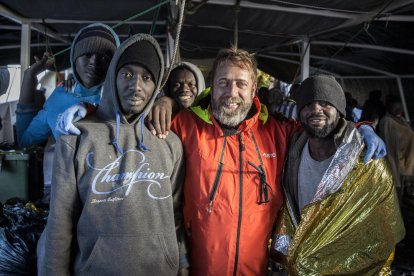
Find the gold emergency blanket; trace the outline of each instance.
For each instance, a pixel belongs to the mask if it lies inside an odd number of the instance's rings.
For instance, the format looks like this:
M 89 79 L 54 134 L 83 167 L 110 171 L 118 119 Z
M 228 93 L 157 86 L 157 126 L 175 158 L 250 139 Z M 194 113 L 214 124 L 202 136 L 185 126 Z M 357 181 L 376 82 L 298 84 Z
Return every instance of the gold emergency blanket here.
M 272 254 L 277 261 L 281 261 L 287 268 L 290 275 L 390 275 L 390 266 L 395 246 L 404 236 L 405 232 L 391 173 L 385 159 L 374 160 L 364 166 L 362 156 L 359 156 L 340 187 L 332 193 L 308 205 L 303 209 L 299 225 L 295 226 L 289 211 L 289 202 L 285 203 L 280 213 L 272 246 Z

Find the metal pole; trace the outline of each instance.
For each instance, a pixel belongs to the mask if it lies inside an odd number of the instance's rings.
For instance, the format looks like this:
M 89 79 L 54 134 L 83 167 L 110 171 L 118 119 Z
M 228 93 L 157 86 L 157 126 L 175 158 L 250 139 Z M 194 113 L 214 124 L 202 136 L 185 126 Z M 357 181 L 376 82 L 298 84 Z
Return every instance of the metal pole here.
M 234 8 L 235 15 L 234 32 L 234 47 L 237 48 L 238 48 L 238 24 L 239 20 L 238 20 L 240 9 L 240 1 L 242 0 L 237 0 L 236 4 Z
M 174 48 L 175 41 L 170 32 L 167 33 L 166 50 L 167 53 L 166 58 L 166 67 L 169 67 L 172 66 L 174 63 L 173 59 L 172 61 Z
M 302 51 L 301 74 L 301 82 L 308 78 L 309 74 L 309 69 L 310 55 L 310 51 L 309 38 L 307 37 L 303 39 L 302 44 Z
M 398 86 L 400 96 L 404 111 L 405 117 L 408 123 L 410 120 L 406 103 L 404 92 L 401 80 L 401 78 L 397 77 L 399 78 L 396 78 Z
M 21 53 L 20 57 L 21 71 L 21 82 L 23 78 L 23 72 L 29 67 L 30 59 L 30 52 L 31 32 L 31 28 L 30 23 L 23 23 L 21 26 Z
M 344 92 L 346 91 L 345 82 L 343 78 L 339 78 L 342 88 Z

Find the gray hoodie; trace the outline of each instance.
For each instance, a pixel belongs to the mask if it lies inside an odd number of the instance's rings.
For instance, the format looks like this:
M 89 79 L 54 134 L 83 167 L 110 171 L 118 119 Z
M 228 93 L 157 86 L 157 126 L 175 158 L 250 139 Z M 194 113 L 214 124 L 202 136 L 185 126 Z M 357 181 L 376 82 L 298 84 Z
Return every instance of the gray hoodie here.
M 179 267 L 179 258 L 186 254 L 182 221 L 182 185 L 184 174 L 183 152 L 181 143 L 176 135 L 170 134 L 164 141 L 152 135 L 143 123 L 145 115 L 150 109 L 159 90 L 163 69 L 162 64 L 156 90 L 148 104 L 138 118 L 129 124 L 122 114 L 116 88 L 116 67 L 121 54 L 132 44 L 144 40 L 148 41 L 156 48 L 161 64 L 163 58 L 157 42 L 151 36 L 142 34 L 131 37 L 118 48 L 111 62 L 105 82 L 101 103 L 96 115 L 81 122 L 77 125 L 82 132 L 80 136 L 61 136 L 57 143 L 56 150 L 54 171 L 52 179 L 52 196 L 49 217 L 45 232 L 46 238 L 45 275 L 177 275 Z

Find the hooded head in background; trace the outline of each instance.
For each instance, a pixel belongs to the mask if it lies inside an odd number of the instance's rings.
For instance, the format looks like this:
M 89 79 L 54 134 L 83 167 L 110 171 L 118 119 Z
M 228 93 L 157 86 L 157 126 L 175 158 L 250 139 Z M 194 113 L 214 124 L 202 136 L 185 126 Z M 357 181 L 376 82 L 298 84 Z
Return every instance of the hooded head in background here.
M 196 98 L 205 88 L 205 82 L 204 77 L 200 69 L 195 65 L 189 62 L 182 62 L 177 64 L 171 72 L 167 81 L 165 88 L 166 95 L 175 99 L 179 102 L 181 106 L 187 108 L 191 106 Z
M 94 23 L 85 27 L 78 32 L 73 41 L 70 54 L 70 61 L 76 83 L 89 90 L 96 90 L 96 86 L 101 86 L 105 78 L 109 64 L 114 54 L 116 49 L 119 45 L 119 38 L 111 28 L 111 27 L 101 23 Z

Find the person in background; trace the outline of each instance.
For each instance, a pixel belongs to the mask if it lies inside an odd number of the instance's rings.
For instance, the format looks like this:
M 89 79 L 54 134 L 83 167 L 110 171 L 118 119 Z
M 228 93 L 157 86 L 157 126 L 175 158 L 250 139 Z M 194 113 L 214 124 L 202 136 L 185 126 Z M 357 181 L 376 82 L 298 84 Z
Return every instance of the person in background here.
M 361 118 L 360 116 L 359 122 L 371 122 L 371 126 L 372 126 L 374 130 L 376 130 L 378 125 L 379 121 L 381 115 L 378 109 L 378 105 L 372 102 L 369 102 L 365 104 L 364 108 L 361 113 Z
M 181 142 L 176 135 L 170 134 L 165 140 L 154 137 L 143 123 L 160 89 L 164 70 L 163 56 L 159 45 L 151 35 L 137 34 L 126 40 L 117 50 L 110 65 L 103 90 L 102 99 L 96 113 L 77 125 L 82 132 L 81 136 L 64 135 L 59 138 L 56 148 L 52 185 L 52 196 L 49 216 L 45 231 L 45 256 L 39 266 L 39 275 L 186 275 L 187 265 L 185 238 L 182 220 L 182 185 L 185 172 L 183 153 Z
M 87 26 L 78 32 L 72 44 L 70 56 L 70 61 L 76 83 L 72 91 L 69 93 L 65 91 L 64 87 L 57 87 L 46 101 L 41 110 L 37 112 L 34 108 L 34 96 L 37 83 L 36 75 L 51 65 L 54 61 L 50 55 L 46 54 L 25 72 L 23 79 L 20 96 L 16 112 L 16 128 L 18 144 L 23 147 L 44 143 L 49 139 L 44 151 L 44 164 L 43 168 L 44 180 L 44 202 L 48 203 L 49 199 L 51 178 L 51 172 L 53 165 L 53 154 L 55 141 L 60 134 L 56 128 L 58 119 L 65 110 L 76 103 L 81 102 L 87 102 L 94 105 L 100 102 L 101 94 L 101 88 L 111 59 L 119 42 L 117 35 L 106 25 L 100 23 L 96 23 Z
M 281 262 L 290 275 L 383 275 L 391 274 L 390 266 L 396 244 L 403 239 L 405 232 L 396 194 L 392 174 L 384 158 L 371 161 L 367 164 L 363 164 L 363 145 L 362 138 L 352 123 L 348 122 L 344 119 L 346 102 L 342 88 L 332 76 L 318 75 L 306 79 L 301 85 L 298 92 L 297 105 L 300 121 L 305 131 L 295 135 L 291 142 L 285 163 L 283 188 L 285 192 L 285 201 L 278 218 L 271 250 L 275 261 Z
M 363 110 L 366 109 L 366 106 L 369 105 L 372 107 L 369 107 L 375 109 L 378 114 L 379 114 L 379 118 L 383 118 L 381 117 L 384 116 L 386 111 L 385 106 L 382 100 L 381 101 L 382 95 L 382 91 L 377 89 L 370 91 L 368 99 L 365 102 L 362 108 Z
M 102 84 L 105 78 L 110 61 L 116 48 L 119 44 L 119 40 L 117 36 L 110 27 L 100 23 L 96 23 L 87 26 L 78 32 L 72 44 L 70 56 L 71 60 L 71 64 L 76 82 L 73 93 L 69 93 L 65 92 L 63 87 L 57 87 L 47 100 L 42 110 L 36 114 L 33 110 L 33 82 L 37 81 L 35 77 L 36 73 L 45 66 L 47 66 L 50 60 L 50 56 L 45 56 L 32 67 L 23 79 L 22 88 L 16 113 L 16 125 L 19 144 L 22 146 L 29 146 L 45 142 L 52 134 L 56 140 L 60 133 L 56 129 L 57 119 L 61 113 L 74 104 L 78 102 L 88 102 L 92 104 L 96 104 L 100 102 Z M 35 73 L 30 73 L 32 69 Z
M 379 136 L 384 140 L 388 150 L 387 158 L 389 162 L 397 184 L 397 188 L 401 201 L 404 191 L 404 178 L 414 176 L 414 132 L 411 128 L 408 122 L 404 119 L 403 108 L 401 101 L 398 97 L 388 97 L 388 101 L 386 103 L 386 107 L 387 111 L 380 121 L 378 127 Z
M 284 98 L 283 102 L 281 103 L 277 109 L 277 113 L 278 112 L 282 114 L 287 118 L 290 119 L 297 120 L 296 103 L 296 95 L 297 89 L 299 86 L 299 84 L 292 84 L 288 96 Z
M 196 98 L 205 88 L 205 81 L 201 71 L 197 66 L 191 63 L 187 62 L 182 62 L 177 64 L 171 72 L 166 84 L 165 93 L 169 97 L 173 98 L 180 107 L 187 108 L 191 107 L 194 102 Z
M 268 100 L 268 110 L 271 115 L 273 115 L 277 112 L 279 112 L 279 108 L 283 102 L 284 102 L 285 98 L 279 88 L 275 87 L 271 88 L 273 89 L 270 89 L 267 95 Z
M 268 107 L 269 103 L 269 91 L 270 91 L 267 87 L 263 86 L 259 88 L 257 92 L 257 96 L 261 104 L 262 104 Z
M 346 104 L 346 115 L 345 119 L 352 122 L 358 122 L 359 120 L 359 119 L 354 111 L 354 109 L 358 107 L 358 103 L 356 99 L 353 98 L 351 93 L 349 92 L 345 92 Z

